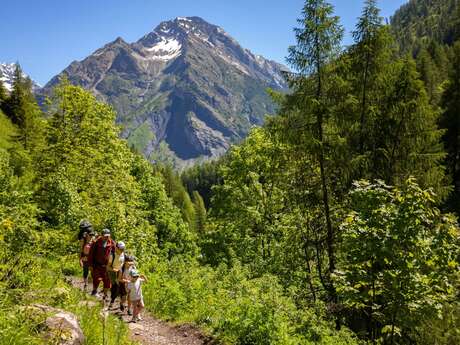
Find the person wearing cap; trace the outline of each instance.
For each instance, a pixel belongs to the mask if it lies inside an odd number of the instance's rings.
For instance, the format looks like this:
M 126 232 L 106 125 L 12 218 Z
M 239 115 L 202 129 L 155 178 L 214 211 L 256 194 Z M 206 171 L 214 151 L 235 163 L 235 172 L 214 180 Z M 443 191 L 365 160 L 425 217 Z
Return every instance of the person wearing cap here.
M 94 239 L 94 234 L 91 229 L 90 232 L 84 232 L 83 235 L 83 241 L 80 252 L 80 266 L 82 267 L 83 271 L 84 290 L 86 290 L 88 281 L 89 269 L 88 258 Z
M 120 241 L 121 242 L 116 243 L 115 250 L 112 254 L 110 261 L 107 267 L 108 275 L 110 279 L 111 283 L 111 300 L 109 305 L 109 309 L 110 309 L 118 296 L 120 291 L 120 283 L 118 279 L 118 274 L 120 270 L 121 270 L 125 260 L 125 256 L 124 249 L 125 251 L 125 246 L 124 242 Z M 120 306 L 121 309 L 121 303 Z
M 79 226 L 78 239 L 80 243 L 80 246 L 83 246 L 84 240 L 84 234 L 87 233 L 87 234 L 90 233 L 94 232 L 92 225 L 88 220 L 84 219 L 80 221 Z
M 140 314 L 144 308 L 144 304 L 142 290 L 142 284 L 148 280 L 144 275 L 140 275 L 137 270 L 132 270 L 130 274 L 131 276 L 131 280 L 128 284 L 128 290 L 129 298 L 133 306 L 133 317 L 131 322 L 136 322 L 141 320 Z
M 131 303 L 128 297 L 128 290 L 127 288 L 128 284 L 131 280 L 131 271 L 136 270 L 134 259 L 134 257 L 130 255 L 125 255 L 125 260 L 121 270 L 118 272 L 119 290 L 119 294 L 121 299 L 120 308 L 122 312 L 125 310 L 126 299 L 128 303 L 127 307 L 127 311 L 128 315 L 132 315 L 131 308 Z
M 104 290 L 104 300 L 107 300 L 108 292 L 111 287 L 111 282 L 108 275 L 107 268 L 110 261 L 115 250 L 115 242 L 111 238 L 111 234 L 109 229 L 103 229 L 102 234 L 93 244 L 90 251 L 88 258 L 88 264 L 92 273 L 93 281 L 93 286 L 92 295 L 96 295 L 98 287 L 101 281 L 103 282 Z

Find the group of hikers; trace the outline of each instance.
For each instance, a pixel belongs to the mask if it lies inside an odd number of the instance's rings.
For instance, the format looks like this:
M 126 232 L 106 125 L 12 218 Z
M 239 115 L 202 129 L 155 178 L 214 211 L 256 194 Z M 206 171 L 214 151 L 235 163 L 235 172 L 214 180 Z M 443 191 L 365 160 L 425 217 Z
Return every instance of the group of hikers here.
M 109 309 L 117 308 L 115 305 L 116 298 L 120 297 L 120 302 L 119 307 L 121 314 L 126 310 L 127 314 L 132 316 L 131 322 L 136 322 L 141 320 L 140 314 L 144 307 L 144 303 L 142 293 L 142 283 L 147 282 L 146 276 L 140 275 L 136 267 L 135 258 L 125 252 L 126 248 L 125 243 L 121 241 L 117 242 L 113 240 L 109 229 L 103 229 L 101 235 L 96 234 L 91 223 L 87 220 L 82 220 L 79 225 L 79 233 L 78 238 L 80 242 L 80 265 L 83 269 L 83 278 L 85 292 L 87 288 L 89 273 L 91 273 L 92 279 L 92 295 L 98 295 L 98 287 L 102 281 L 103 287 L 103 299 L 105 304 L 109 299 L 109 290 L 110 292 L 110 302 L 108 306 Z

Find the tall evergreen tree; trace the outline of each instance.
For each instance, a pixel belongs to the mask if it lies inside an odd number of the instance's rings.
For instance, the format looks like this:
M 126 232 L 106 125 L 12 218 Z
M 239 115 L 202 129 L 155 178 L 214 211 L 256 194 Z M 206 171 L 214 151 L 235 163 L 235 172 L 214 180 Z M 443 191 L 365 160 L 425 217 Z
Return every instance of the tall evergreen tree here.
M 10 96 L 5 103 L 5 109 L 6 113 L 11 119 L 20 129 L 20 137 L 23 145 L 26 150 L 30 150 L 38 152 L 44 147 L 44 129 L 45 125 L 43 115 L 39 106 L 38 105 L 32 92 L 32 83 L 30 79 L 23 76 L 22 70 L 19 64 L 17 64 L 14 72 L 13 87 Z
M 423 188 L 433 188 L 439 198 L 444 198 L 447 191 L 444 170 L 442 163 L 445 156 L 441 142 L 442 132 L 438 127 L 439 112 L 431 105 L 423 84 L 416 69 L 415 61 L 410 57 L 406 58 L 394 64 L 393 80 L 388 80 L 388 87 L 382 103 L 380 113 L 375 127 L 376 149 L 373 154 L 374 168 L 374 178 L 379 178 L 393 185 L 398 185 L 406 180 L 410 176 L 415 176 Z
M 436 65 L 433 60 L 429 52 L 426 48 L 422 48 L 420 52 L 417 57 L 417 68 L 420 74 L 421 78 L 424 82 L 427 92 L 432 104 L 438 104 L 440 92 L 439 91 L 440 78 L 439 77 L 439 72 Z
M 160 167 L 160 171 L 163 177 L 166 191 L 169 197 L 171 197 L 174 203 L 181 211 L 183 218 L 191 227 L 195 227 L 195 209 L 192 201 L 189 194 L 185 188 L 179 175 L 174 171 L 170 165 Z
M 303 129 L 309 132 L 313 141 L 313 155 L 318 162 L 321 181 L 321 195 L 326 231 L 326 243 L 328 262 L 328 274 L 330 278 L 336 267 L 335 238 L 335 231 L 331 214 L 331 197 L 329 188 L 330 180 L 326 166 L 325 147 L 326 143 L 324 129 L 328 113 L 326 93 L 328 80 L 331 76 L 329 65 L 337 56 L 343 35 L 343 29 L 339 23 L 339 18 L 333 15 L 333 6 L 323 0 L 306 0 L 303 10 L 302 16 L 298 21 L 300 27 L 295 29 L 297 44 L 289 48 L 288 61 L 299 74 L 290 81 L 295 91 L 291 99 L 295 100 L 296 106 L 301 105 L 300 109 L 304 108 L 306 122 L 310 124 Z M 336 300 L 336 295 L 332 280 L 328 279 L 326 288 L 329 294 L 330 299 Z
M 194 191 L 192 194 L 193 203 L 195 210 L 195 227 L 197 232 L 202 235 L 204 233 L 207 215 L 207 213 L 204 201 L 198 191 Z
M 372 76 L 375 75 L 375 69 L 378 68 L 376 61 L 382 47 L 379 41 L 379 38 L 382 26 L 382 19 L 379 15 L 379 10 L 376 5 L 376 0 L 366 0 L 364 8 L 353 33 L 353 37 L 355 41 L 355 50 L 354 54 L 355 60 L 355 68 L 363 72 L 358 79 L 361 90 L 360 101 L 359 150 L 362 155 L 364 150 L 365 128 L 366 116 L 369 110 L 368 98 L 370 85 L 373 81 Z
M 2 81 L 0 79 L 0 109 L 3 109 L 3 105 L 5 101 L 6 101 L 8 96 L 7 93 L 6 88 L 4 86 Z
M 446 163 L 447 163 L 448 172 L 452 176 L 454 189 L 450 199 L 450 206 L 460 215 L 460 41 L 454 45 L 454 60 L 453 67 L 446 90 L 442 98 L 442 106 L 444 110 L 441 120 L 441 125 L 446 131 L 443 140 L 448 154 Z

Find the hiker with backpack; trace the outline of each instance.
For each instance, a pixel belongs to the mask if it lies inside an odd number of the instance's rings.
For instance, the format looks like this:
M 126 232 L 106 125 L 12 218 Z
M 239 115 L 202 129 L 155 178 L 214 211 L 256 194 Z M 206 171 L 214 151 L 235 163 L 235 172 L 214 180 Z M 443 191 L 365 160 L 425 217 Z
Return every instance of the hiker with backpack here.
M 108 293 L 111 287 L 111 282 L 108 274 L 107 267 L 112 257 L 115 250 L 115 242 L 111 238 L 110 230 L 103 228 L 102 235 L 91 245 L 91 249 L 88 258 L 88 265 L 91 271 L 93 279 L 93 284 L 92 295 L 96 295 L 99 284 L 102 280 L 104 290 L 103 295 L 104 301 L 107 301 Z
M 111 298 L 109 306 L 109 310 L 113 305 L 120 292 L 119 272 L 120 272 L 125 261 L 125 252 L 124 254 L 125 247 L 125 243 L 121 242 L 116 243 L 114 252 L 113 252 L 108 264 L 107 269 L 108 275 L 110 279 L 111 283 Z M 120 303 L 120 309 L 122 304 Z
M 82 267 L 83 271 L 84 290 L 88 289 L 87 288 L 88 279 L 89 271 L 89 266 L 88 259 L 94 239 L 94 234 L 91 229 L 90 231 L 92 232 L 84 232 L 82 241 L 83 241 L 80 252 L 80 266 Z
M 88 220 L 84 219 L 80 221 L 79 226 L 78 239 L 80 242 L 81 247 L 83 244 L 84 234 L 87 233 L 94 233 L 93 227 L 91 223 Z

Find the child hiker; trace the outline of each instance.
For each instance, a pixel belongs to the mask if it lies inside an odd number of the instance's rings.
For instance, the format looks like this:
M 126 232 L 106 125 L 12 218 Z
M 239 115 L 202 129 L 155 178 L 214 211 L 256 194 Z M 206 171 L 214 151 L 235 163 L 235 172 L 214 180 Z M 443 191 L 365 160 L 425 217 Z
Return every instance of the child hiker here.
M 126 255 L 124 263 L 121 269 L 118 273 L 118 278 L 120 289 L 120 295 L 121 299 L 120 310 L 123 312 L 126 306 L 126 300 L 128 300 L 127 311 L 128 315 L 132 315 L 131 303 L 130 299 L 128 295 L 128 284 L 131 280 L 131 271 L 135 270 L 135 266 L 134 257 L 130 255 Z
M 144 306 L 142 291 L 142 283 L 148 281 L 144 275 L 140 275 L 137 270 L 131 270 L 131 281 L 128 285 L 128 291 L 130 300 L 133 307 L 133 317 L 131 322 L 136 322 L 141 320 L 140 314 L 143 310 Z

